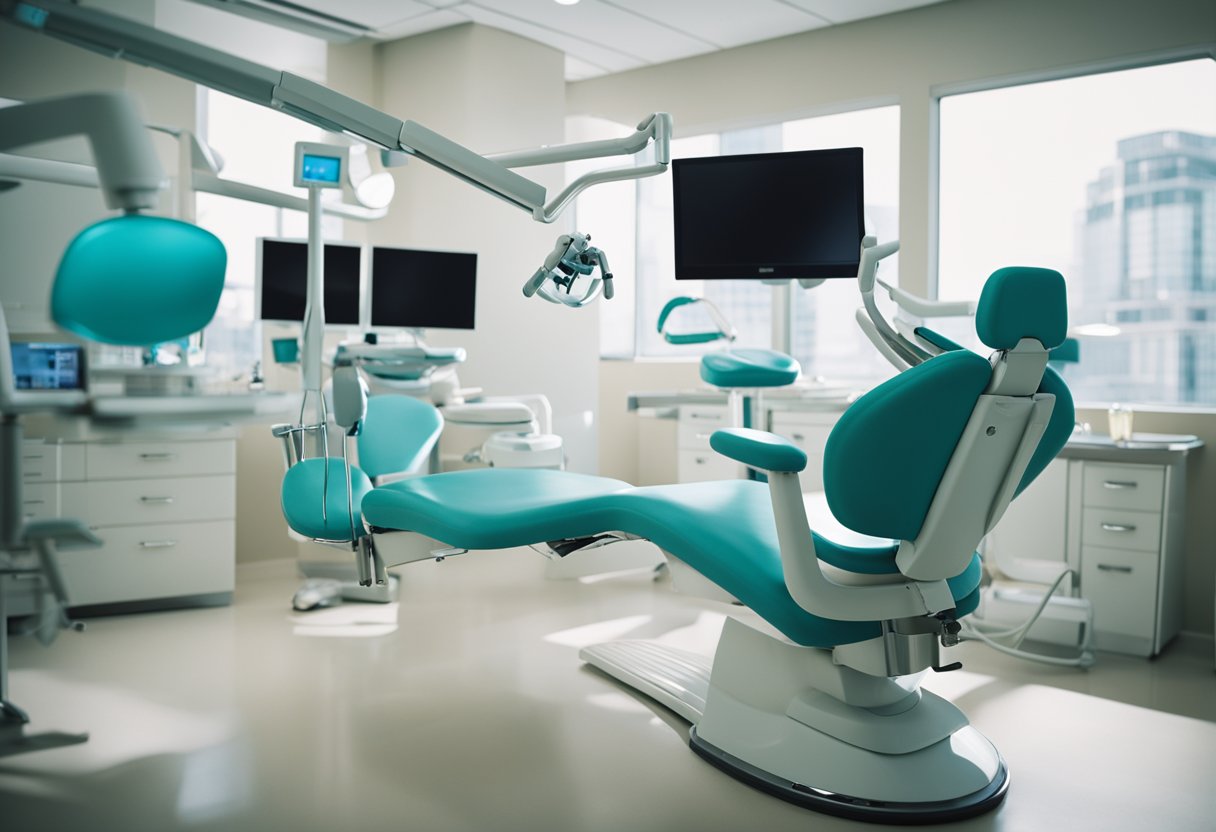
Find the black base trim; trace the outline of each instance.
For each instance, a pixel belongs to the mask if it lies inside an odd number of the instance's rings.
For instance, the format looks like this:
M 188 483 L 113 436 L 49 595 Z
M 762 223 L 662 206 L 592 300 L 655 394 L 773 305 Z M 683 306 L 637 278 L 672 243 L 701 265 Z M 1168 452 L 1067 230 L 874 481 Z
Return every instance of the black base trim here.
M 84 618 L 161 611 L 228 606 L 233 602 L 233 592 L 216 592 L 186 596 L 179 596 L 120 602 L 115 602 L 73 606 L 68 607 L 68 615 L 72 618 Z
M 893 802 L 869 800 L 819 790 L 772 775 L 702 740 L 693 726 L 690 730 L 690 745 L 693 751 L 720 770 L 756 788 L 793 803 L 824 813 L 865 822 L 910 825 L 919 825 L 957 821 L 981 815 L 996 808 L 1006 796 L 1009 779 L 1008 771 L 1002 758 L 992 783 L 978 791 L 954 800 L 922 802 Z

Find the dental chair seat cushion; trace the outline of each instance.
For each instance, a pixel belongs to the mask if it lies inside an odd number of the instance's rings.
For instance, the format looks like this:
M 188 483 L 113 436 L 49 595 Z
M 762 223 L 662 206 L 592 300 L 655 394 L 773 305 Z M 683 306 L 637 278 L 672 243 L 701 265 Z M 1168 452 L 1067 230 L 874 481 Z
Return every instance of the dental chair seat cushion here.
M 799 377 L 800 364 L 790 356 L 780 352 L 764 349 L 743 348 L 709 353 L 702 357 L 700 365 L 701 378 L 709 384 L 723 388 L 749 388 L 778 387 L 791 384 Z
M 455 547 L 474 549 L 505 548 L 619 530 L 651 540 L 744 603 L 795 643 L 826 648 L 879 636 L 878 622 L 844 622 L 821 618 L 802 609 L 791 597 L 785 585 L 769 492 L 763 483 L 740 480 L 636 488 L 616 480 L 548 470 L 524 469 L 477 469 L 403 481 L 374 489 L 362 501 L 363 516 L 375 528 L 414 531 Z M 870 548 L 842 547 L 815 535 L 819 559 L 847 571 L 874 574 L 897 573 L 894 544 Z M 980 576 L 979 557 L 949 583 L 962 615 L 974 609 Z

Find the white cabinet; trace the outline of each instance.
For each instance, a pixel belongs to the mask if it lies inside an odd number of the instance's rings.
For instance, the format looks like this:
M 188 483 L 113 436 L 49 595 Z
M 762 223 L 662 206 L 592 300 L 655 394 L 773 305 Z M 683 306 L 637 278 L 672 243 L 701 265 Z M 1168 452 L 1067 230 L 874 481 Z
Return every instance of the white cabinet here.
M 23 449 L 23 502 L 27 519 L 42 519 L 59 516 L 77 519 L 89 526 L 104 542 L 100 548 L 62 550 L 58 556 L 74 613 L 82 613 L 229 603 L 234 586 L 235 548 L 235 437 L 211 434 L 161 439 L 131 438 L 119 441 L 94 438 L 78 440 L 26 442 Z
M 1183 560 L 1182 537 L 1185 478 L 1181 456 L 1178 462 L 1114 462 L 1107 459 L 1069 458 L 1069 447 L 1013 505 L 988 538 L 987 553 L 1010 578 L 1047 583 L 1065 561 L 1080 572 L 1079 593 L 1093 604 L 1095 648 L 1141 656 L 1155 655 L 1180 631 L 1182 619 Z
M 823 460 L 827 440 L 842 412 L 775 411 L 770 412 L 770 431 L 787 439 L 807 453 L 807 466 L 800 475 L 801 488 L 803 492 L 823 491 Z
M 702 405 L 680 405 L 677 426 L 677 481 L 683 483 L 734 479 L 744 477 L 744 469 L 742 465 L 714 451 L 710 446 L 710 438 L 714 431 L 730 426 L 730 411 L 727 405 Z

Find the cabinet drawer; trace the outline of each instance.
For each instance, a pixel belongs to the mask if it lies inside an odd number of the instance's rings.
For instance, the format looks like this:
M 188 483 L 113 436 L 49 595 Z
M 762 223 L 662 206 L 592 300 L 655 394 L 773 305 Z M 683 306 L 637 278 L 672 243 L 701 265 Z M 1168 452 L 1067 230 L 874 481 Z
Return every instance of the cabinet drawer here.
M 62 484 L 64 514 L 79 519 L 93 527 L 231 519 L 235 517 L 235 477 L 231 475 L 110 481 Z
M 56 483 L 32 483 L 22 485 L 22 512 L 24 520 L 28 521 L 54 518 L 60 516 L 60 486 Z
M 1086 462 L 1083 477 L 1083 505 L 1089 506 L 1161 512 L 1164 486 L 1164 470 L 1162 466 L 1148 465 L 1127 465 L 1101 464 Z
M 800 475 L 801 490 L 804 492 L 823 491 L 822 475 L 824 452 L 826 443 L 839 414 L 798 414 L 796 418 L 790 414 L 782 414 L 774 413 L 772 420 L 772 432 L 789 440 L 806 453 L 808 461 L 805 469 Z
M 34 442 L 23 442 L 21 450 L 21 470 L 23 481 L 27 483 L 52 482 L 59 480 L 59 468 L 60 446 L 56 445 Z
M 677 460 L 679 482 L 694 482 L 736 479 L 742 474 L 740 464 L 711 450 L 703 451 L 680 449 Z
M 103 443 L 90 443 L 87 448 L 87 475 L 90 480 L 130 479 L 235 473 L 235 442 L 231 440 L 206 441 Z
M 139 527 L 117 527 L 104 530 L 101 548 L 64 550 L 58 554 L 71 605 L 75 606 L 233 591 L 234 582 L 234 523 L 229 521 L 207 523 L 163 524 Z
M 717 430 L 729 426 L 729 408 L 718 406 L 684 406 L 680 408 L 677 429 L 677 447 L 689 449 L 702 449 L 708 452 L 710 435 Z
M 1082 549 L 1081 591 L 1084 597 L 1090 600 L 1093 606 L 1095 636 L 1105 633 L 1148 639 L 1151 644 L 1154 635 L 1157 601 L 1158 558 L 1151 554 L 1132 551 L 1087 546 Z
M 1160 513 L 1097 508 L 1085 508 L 1082 512 L 1082 522 L 1081 539 L 1083 544 L 1158 553 L 1160 546 L 1161 517 Z

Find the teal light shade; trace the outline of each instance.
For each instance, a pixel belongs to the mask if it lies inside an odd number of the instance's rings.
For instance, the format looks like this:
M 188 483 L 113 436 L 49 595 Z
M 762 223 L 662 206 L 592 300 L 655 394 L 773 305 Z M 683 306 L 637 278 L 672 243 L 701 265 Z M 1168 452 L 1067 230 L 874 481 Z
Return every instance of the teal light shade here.
M 88 339 L 110 344 L 135 346 L 148 345 L 184 337 L 203 328 L 213 318 L 224 284 L 227 254 L 221 242 L 211 233 L 192 224 L 161 217 L 129 215 L 101 221 L 81 231 L 66 249 L 57 271 L 51 297 L 52 318 L 60 327 Z

